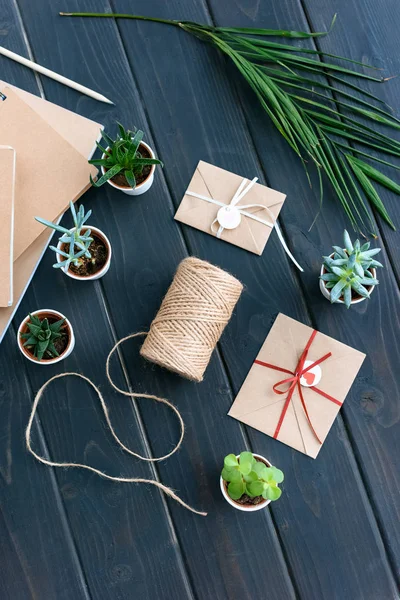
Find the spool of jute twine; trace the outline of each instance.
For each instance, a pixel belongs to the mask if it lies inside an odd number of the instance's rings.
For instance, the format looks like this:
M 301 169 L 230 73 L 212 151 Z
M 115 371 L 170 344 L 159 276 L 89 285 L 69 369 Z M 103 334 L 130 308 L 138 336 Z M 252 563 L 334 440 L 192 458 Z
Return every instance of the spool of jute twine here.
M 141 483 L 155 486 L 174 500 L 193 513 L 206 516 L 205 512 L 198 511 L 186 503 L 170 488 L 156 480 L 141 478 L 113 476 L 85 463 L 61 462 L 45 458 L 37 453 L 32 446 L 31 432 L 34 419 L 39 402 L 45 390 L 51 382 L 61 378 L 73 376 L 81 379 L 88 383 L 97 393 L 107 424 L 114 439 L 123 450 L 133 456 L 144 461 L 153 462 L 165 460 L 174 454 L 181 446 L 185 430 L 184 423 L 179 411 L 169 400 L 154 395 L 124 391 L 116 386 L 110 375 L 110 359 L 119 346 L 121 344 L 129 339 L 148 334 L 140 332 L 129 335 L 117 342 L 109 353 L 106 363 L 106 375 L 111 386 L 120 393 L 131 398 L 141 398 L 152 399 L 169 407 L 176 415 L 179 421 L 181 431 L 179 440 L 175 447 L 166 455 L 154 458 L 142 456 L 127 447 L 119 438 L 112 425 L 108 408 L 103 396 L 98 388 L 90 379 L 79 373 L 61 373 L 51 378 L 40 388 L 35 397 L 28 423 L 25 437 L 27 450 L 39 461 L 48 466 L 66 468 L 76 468 L 88 470 L 106 479 L 120 483 Z
M 231 317 L 234 308 L 241 294 L 243 286 L 235 277 L 223 270 L 207 262 L 193 257 L 182 260 L 170 287 L 153 322 L 140 352 L 143 357 L 184 377 L 197 382 L 201 381 L 215 347 L 224 329 Z

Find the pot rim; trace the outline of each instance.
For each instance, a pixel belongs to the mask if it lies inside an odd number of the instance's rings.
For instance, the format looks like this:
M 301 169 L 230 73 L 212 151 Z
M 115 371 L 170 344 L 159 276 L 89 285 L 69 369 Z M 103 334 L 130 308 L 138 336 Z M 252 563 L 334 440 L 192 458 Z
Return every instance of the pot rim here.
M 74 335 L 73 328 L 71 323 L 64 314 L 54 309 L 48 309 L 40 309 L 33 311 L 25 317 L 18 328 L 17 337 L 18 346 L 23 355 L 32 362 L 41 365 L 47 365 L 54 364 L 61 361 L 70 350 L 74 343 Z M 21 334 L 25 332 L 26 325 L 30 318 L 30 315 L 38 315 L 40 314 L 50 314 L 55 316 L 59 319 L 65 318 L 65 324 L 68 329 L 68 336 L 69 338 L 67 346 L 60 356 L 52 359 L 43 359 L 40 361 L 22 345 Z
M 319 278 L 319 283 L 322 294 L 328 299 L 330 300 L 330 290 L 326 286 L 326 282 Z M 351 304 L 357 304 L 367 299 L 368 298 L 360 297 L 351 300 Z M 370 288 L 369 292 L 370 296 L 376 287 L 376 284 L 372 284 L 368 287 Z M 375 279 L 377 273 L 375 267 L 371 267 L 370 270 Z M 320 276 L 325 273 L 323 271 L 327 269 L 324 264 L 321 265 Z M 344 301 L 339 298 L 334 304 L 344 304 Z M 333 251 L 328 257 L 333 257 L 334 253 Z
M 110 180 L 106 182 L 116 189 L 121 190 L 131 190 L 136 189 L 140 190 L 141 187 L 145 185 L 154 174 L 156 165 L 153 164 L 150 171 L 148 176 L 141 183 L 137 185 L 133 188 L 129 186 L 121 186 L 116 184 Z M 154 152 L 150 146 L 146 142 L 140 141 L 139 149 L 141 144 L 150 152 L 151 158 L 156 158 Z M 105 170 L 103 166 L 100 166 L 102 174 L 105 174 Z M 102 154 L 102 160 L 105 156 L 105 153 Z M 109 148 L 107 146 L 107 151 Z
M 236 509 L 245 512 L 254 512 L 263 509 L 271 503 L 271 500 L 266 500 L 256 505 L 241 505 L 236 502 L 229 496 L 225 487 L 225 482 L 220 475 L 220 488 L 223 495 L 226 501 L 232 506 Z M 263 456 L 252 452 L 253 456 L 256 458 L 262 459 L 269 467 L 273 465 Z M 237 459 L 241 455 L 236 455 Z
M 94 226 L 86 225 L 82 229 L 84 232 L 87 229 L 89 229 L 100 237 L 101 237 L 107 247 L 108 253 L 107 260 L 101 269 L 95 273 L 91 275 L 83 276 L 78 275 L 67 269 L 65 267 L 61 267 L 61 269 L 65 274 L 74 279 L 82 281 L 87 281 L 100 278 L 104 273 L 108 270 L 112 255 L 112 249 L 111 244 L 108 238 L 103 231 Z M 62 257 L 57 251 L 56 256 L 58 263 L 62 262 Z M 62 242 L 58 241 L 57 245 L 57 249 L 61 249 Z M 68 230 L 70 232 L 74 231 L 76 228 L 74 227 Z

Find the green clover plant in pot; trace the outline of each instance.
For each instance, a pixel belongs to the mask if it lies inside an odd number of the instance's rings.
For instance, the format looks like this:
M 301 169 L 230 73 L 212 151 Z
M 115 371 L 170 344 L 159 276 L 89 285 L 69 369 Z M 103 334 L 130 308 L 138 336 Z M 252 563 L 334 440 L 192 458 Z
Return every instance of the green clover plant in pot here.
M 238 455 L 230 454 L 225 457 L 223 467 L 220 478 L 220 486 L 222 494 L 228 503 L 235 508 L 242 511 L 249 512 L 257 511 L 267 506 L 271 501 L 275 501 L 279 499 L 281 495 L 281 490 L 278 485 L 283 481 L 284 477 L 283 472 L 272 465 L 264 456 L 245 451 Z
M 101 167 L 102 175 L 96 182 L 91 178 L 92 186 L 99 187 L 107 182 L 113 187 L 129 195 L 139 196 L 149 190 L 154 180 L 155 165 L 163 165 L 161 161 L 157 159 L 151 147 L 143 141 L 144 132 L 135 128 L 133 131 L 127 130 L 118 122 L 118 133 L 115 141 L 102 130 L 101 134 L 107 145 L 107 149 L 97 142 L 97 146 L 103 153 L 101 159 L 92 159 L 88 163 Z
M 384 266 L 373 257 L 380 252 L 380 248 L 370 248 L 370 241 L 363 244 L 357 239 L 353 244 L 347 231 L 345 229 L 344 234 L 343 246 L 333 246 L 334 253 L 324 257 L 324 261 L 321 269 L 319 281 L 321 293 L 332 303 L 345 304 L 347 308 L 368 299 L 379 282 L 376 278 L 376 269 Z
M 54 364 L 69 356 L 74 349 L 75 341 L 74 331 L 70 322 L 63 314 L 55 310 L 49 309 L 41 309 L 30 313 L 22 322 L 19 327 L 17 334 L 17 338 L 18 346 L 23 355 L 30 361 L 44 366 Z
M 95 280 L 104 276 L 110 268 L 112 252 L 110 241 L 100 229 L 86 224 L 92 213 L 90 209 L 86 214 L 82 204 L 77 212 L 74 204 L 70 201 L 70 211 L 73 219 L 74 227 L 69 229 L 36 216 L 35 218 L 38 222 L 63 234 L 59 239 L 57 247 L 49 246 L 56 254 L 57 261 L 53 266 L 60 269 L 71 278 L 81 280 Z

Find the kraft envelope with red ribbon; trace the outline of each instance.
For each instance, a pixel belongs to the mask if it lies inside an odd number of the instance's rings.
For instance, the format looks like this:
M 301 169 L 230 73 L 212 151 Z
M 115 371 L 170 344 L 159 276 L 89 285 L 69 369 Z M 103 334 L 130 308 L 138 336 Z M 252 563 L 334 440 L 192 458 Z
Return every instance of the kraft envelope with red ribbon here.
M 242 422 L 312 457 L 316 458 L 327 435 L 365 358 L 364 354 L 285 315 L 279 314 L 228 414 Z

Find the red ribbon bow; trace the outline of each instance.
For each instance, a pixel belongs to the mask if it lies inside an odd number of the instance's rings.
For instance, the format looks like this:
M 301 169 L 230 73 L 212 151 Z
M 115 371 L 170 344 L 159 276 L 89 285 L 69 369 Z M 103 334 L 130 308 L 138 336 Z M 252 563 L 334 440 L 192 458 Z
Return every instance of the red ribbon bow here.
M 315 430 L 310 419 L 303 395 L 300 380 L 303 375 L 327 359 L 331 356 L 331 351 L 305 368 L 304 365 L 310 348 L 318 331 L 314 330 L 301 356 L 294 372 L 275 365 L 256 360 L 255 363 L 262 366 L 286 373 L 292 376 L 276 383 L 273 387 L 273 391 L 277 394 L 288 394 L 273 437 L 277 438 L 296 387 L 298 388 L 300 398 L 303 409 L 311 429 L 315 437 L 322 446 L 322 443 Z M 342 403 L 318 388 L 310 385 L 310 389 L 338 405 L 341 407 Z M 286 384 L 291 384 L 284 390 L 277 389 Z

